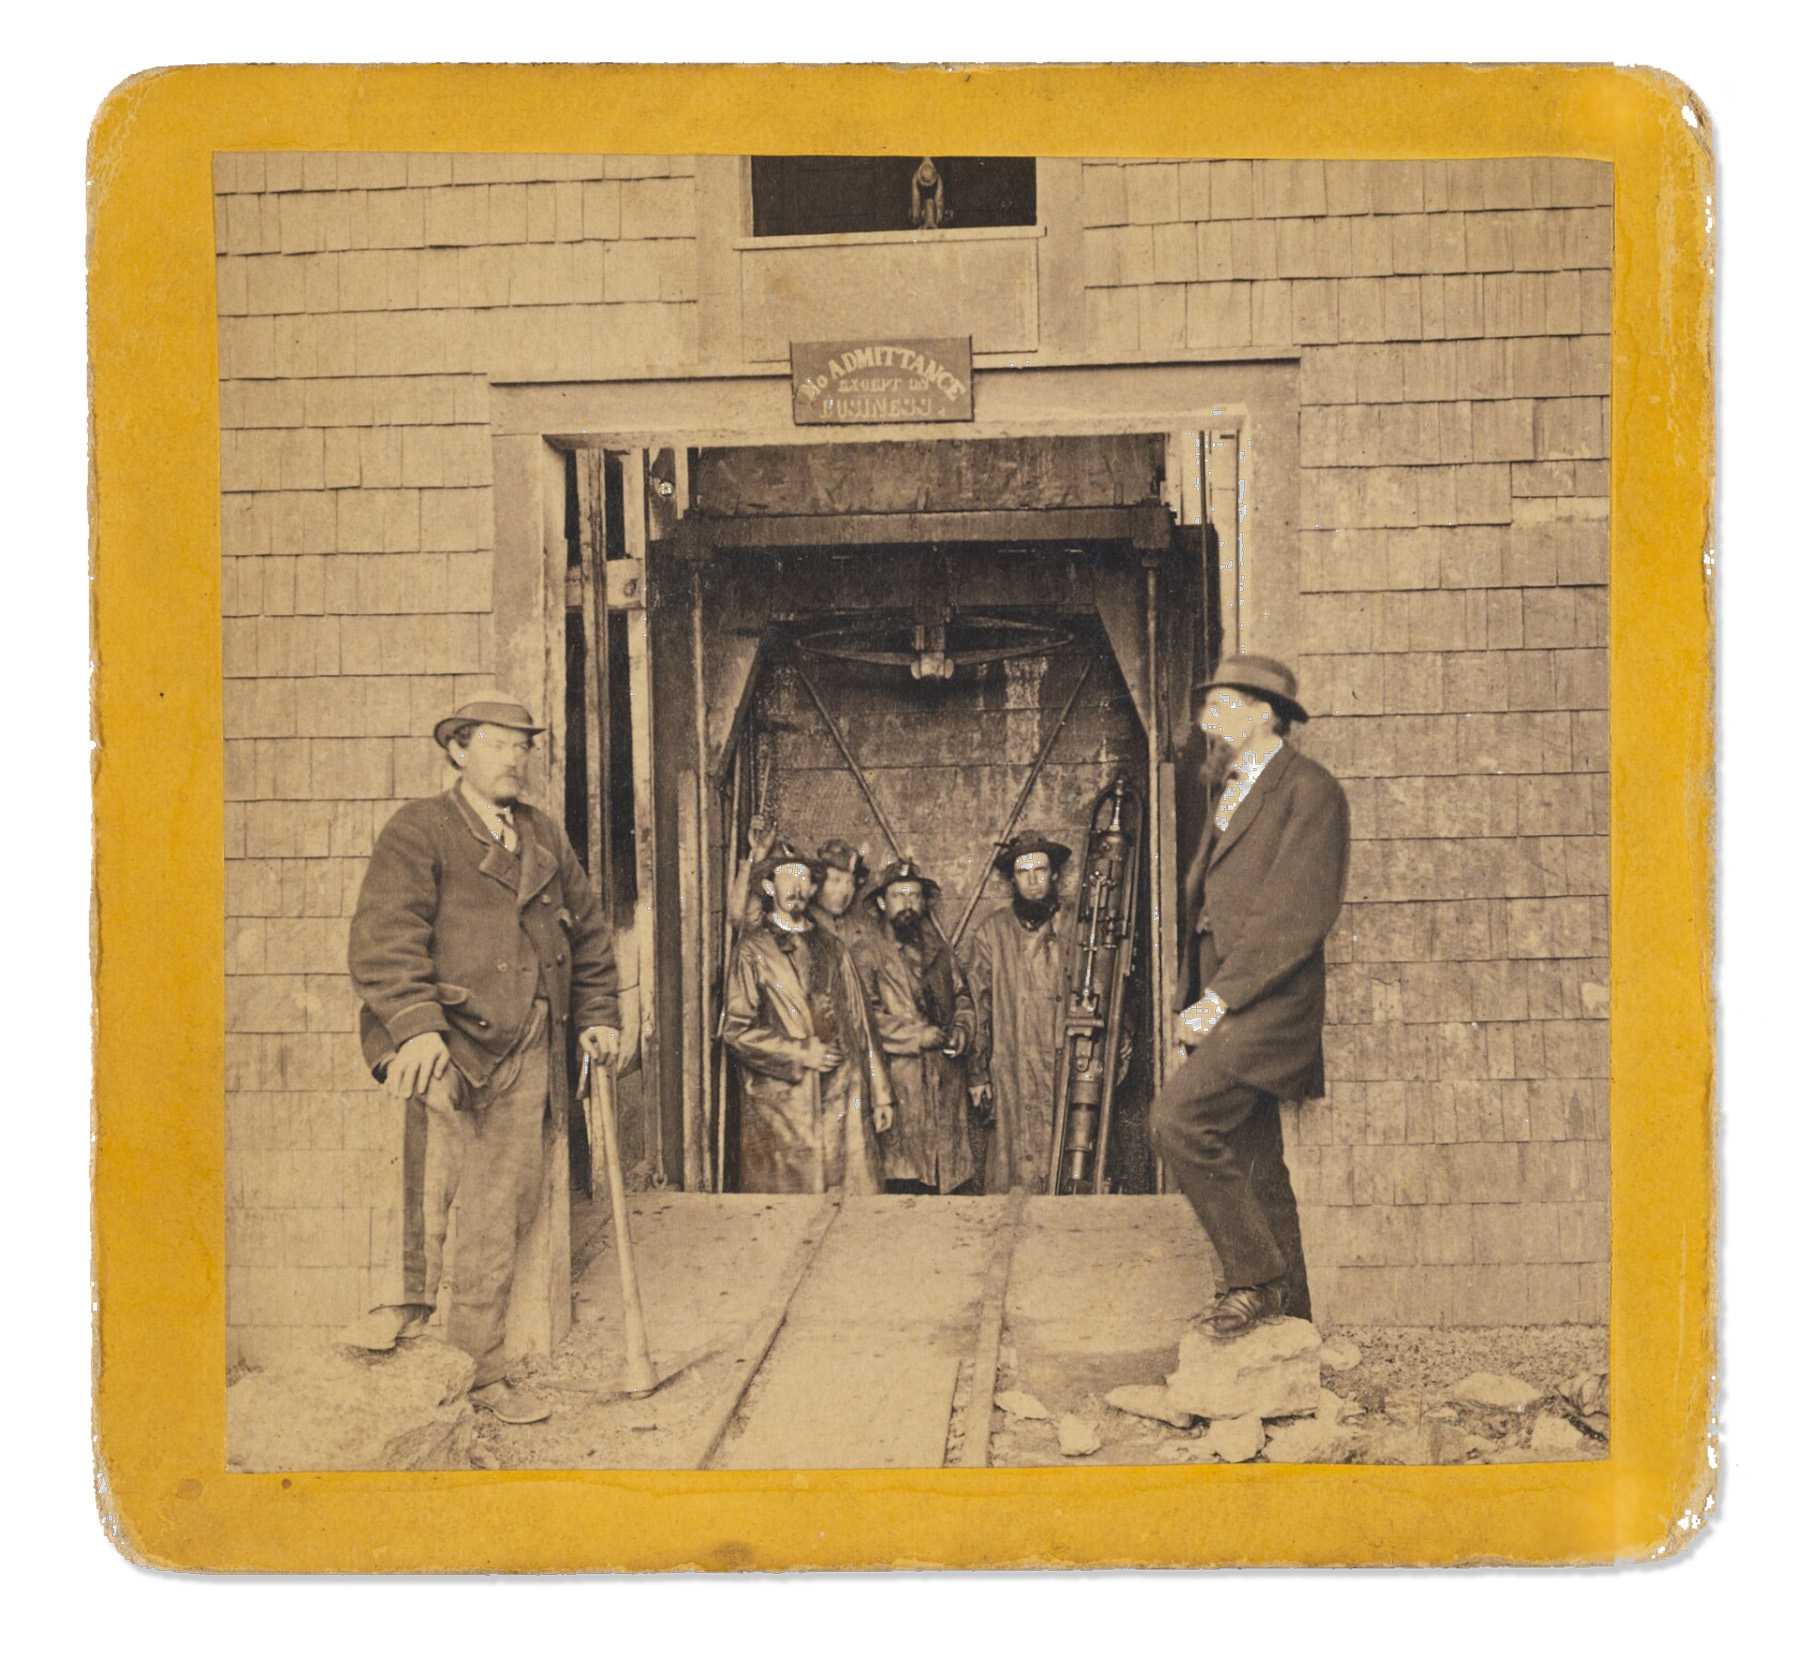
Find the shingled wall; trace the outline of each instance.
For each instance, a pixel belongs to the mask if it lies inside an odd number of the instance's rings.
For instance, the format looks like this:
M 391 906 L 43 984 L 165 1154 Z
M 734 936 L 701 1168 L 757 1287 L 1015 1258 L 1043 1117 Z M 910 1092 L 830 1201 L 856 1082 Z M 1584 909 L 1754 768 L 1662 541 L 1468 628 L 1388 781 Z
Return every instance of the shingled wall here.
M 347 924 L 373 837 L 397 801 L 440 790 L 446 774 L 425 733 L 446 708 L 492 682 L 493 503 L 487 372 L 498 364 L 526 374 L 579 360 L 597 373 L 692 363 L 696 352 L 692 162 L 662 157 L 269 154 L 216 157 L 227 818 L 227 1310 L 231 1359 L 252 1361 L 351 1317 L 365 1302 L 373 1236 L 390 1202 L 384 1167 L 392 1126 L 360 1061 L 345 963 Z
M 1606 592 L 1610 169 L 1597 163 L 1524 160 L 1465 163 L 1146 162 L 1083 167 L 1085 361 L 1267 345 L 1301 358 L 1303 636 L 1283 643 L 1319 716 L 1300 739 L 1346 781 L 1354 811 L 1353 900 L 1334 938 L 1328 1098 L 1292 1120 L 1291 1151 L 1324 1306 L 1342 1320 L 1494 1323 L 1605 1319 L 1607 1294 Z M 388 1124 L 357 1055 L 343 944 L 364 858 L 395 801 L 438 789 L 445 777 L 423 733 L 443 708 L 491 681 L 494 525 L 487 373 L 682 371 L 698 361 L 694 182 L 687 158 L 226 154 L 216 158 L 227 809 L 227 1178 L 229 1355 L 253 1362 L 360 1309 L 382 1206 Z
M 1300 358 L 1302 636 L 1267 644 L 1293 661 L 1315 719 L 1299 739 L 1344 780 L 1354 813 L 1350 903 L 1333 938 L 1326 1100 L 1290 1117 L 1290 1154 L 1326 1305 L 1346 1319 L 1415 1323 L 1604 1322 L 1608 1301 L 1607 606 L 1611 167 L 1561 158 L 1471 161 L 1094 163 L 1084 168 L 1088 349 L 1096 355 L 1220 347 L 1293 347 Z

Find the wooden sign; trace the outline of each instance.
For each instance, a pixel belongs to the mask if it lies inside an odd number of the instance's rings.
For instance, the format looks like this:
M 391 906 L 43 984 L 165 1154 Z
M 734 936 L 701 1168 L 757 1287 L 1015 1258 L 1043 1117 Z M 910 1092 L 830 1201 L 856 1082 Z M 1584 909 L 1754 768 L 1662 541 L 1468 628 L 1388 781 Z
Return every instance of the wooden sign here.
M 972 421 L 972 343 L 970 337 L 925 339 L 879 339 L 816 343 L 795 342 L 790 346 L 795 424 L 862 424 Z

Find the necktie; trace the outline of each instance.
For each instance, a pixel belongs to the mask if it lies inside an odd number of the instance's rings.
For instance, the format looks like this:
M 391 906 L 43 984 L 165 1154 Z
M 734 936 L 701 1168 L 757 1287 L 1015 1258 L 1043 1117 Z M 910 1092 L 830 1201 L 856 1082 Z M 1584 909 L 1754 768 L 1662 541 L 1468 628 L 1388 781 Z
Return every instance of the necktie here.
M 495 812 L 499 825 L 496 835 L 505 850 L 511 852 L 517 849 L 518 839 L 513 819 L 511 807 L 497 807 Z

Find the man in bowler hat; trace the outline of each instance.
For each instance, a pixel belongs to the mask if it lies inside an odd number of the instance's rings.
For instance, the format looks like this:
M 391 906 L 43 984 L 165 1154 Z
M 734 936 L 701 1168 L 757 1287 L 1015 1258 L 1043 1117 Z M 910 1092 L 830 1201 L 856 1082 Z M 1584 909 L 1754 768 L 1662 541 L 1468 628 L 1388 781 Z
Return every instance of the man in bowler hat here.
M 967 976 L 976 1014 L 976 1033 L 969 1064 L 971 1105 L 978 1117 L 991 1115 L 983 1186 L 990 1195 L 1020 1187 L 1041 1195 L 1051 1190 L 1050 1157 L 1064 994 L 1063 938 L 1057 921 L 1060 908 L 1059 874 L 1071 855 L 1069 847 L 1032 831 L 1002 845 L 993 865 L 1012 884 L 1012 902 L 991 912 L 975 929 L 969 946 Z
M 494 693 L 462 705 L 437 723 L 433 734 L 455 776 L 446 792 L 400 805 L 376 840 L 350 928 L 349 970 L 362 1005 L 361 1042 L 370 1070 L 405 1112 L 400 1225 L 393 1256 L 378 1262 L 375 1308 L 344 1335 L 361 1348 L 381 1350 L 422 1331 L 438 1299 L 450 1207 L 458 1215 L 446 1336 L 475 1359 L 473 1401 L 507 1424 L 547 1418 L 548 1408 L 511 1390 L 504 1350 L 518 1241 L 536 1212 L 553 1126 L 567 1118 L 569 1037 L 598 1064 L 616 1063 L 620 1037 L 618 973 L 602 907 L 558 822 L 522 799 L 528 755 L 542 728 L 518 702 Z
M 1307 720 L 1292 670 L 1267 656 L 1241 655 L 1223 663 L 1206 684 L 1197 727 L 1229 750 L 1230 764 L 1183 884 L 1184 982 L 1178 1034 L 1189 1055 L 1168 1077 L 1151 1113 L 1152 1140 L 1220 1256 L 1225 1288 L 1201 1323 L 1207 1333 L 1230 1338 L 1283 1314 L 1311 1318 L 1297 1210 L 1284 1158 L 1279 1103 L 1323 1095 L 1324 945 L 1342 904 L 1348 858 L 1349 812 L 1343 789 L 1322 766 L 1298 752 L 1287 738 L 1292 725 Z

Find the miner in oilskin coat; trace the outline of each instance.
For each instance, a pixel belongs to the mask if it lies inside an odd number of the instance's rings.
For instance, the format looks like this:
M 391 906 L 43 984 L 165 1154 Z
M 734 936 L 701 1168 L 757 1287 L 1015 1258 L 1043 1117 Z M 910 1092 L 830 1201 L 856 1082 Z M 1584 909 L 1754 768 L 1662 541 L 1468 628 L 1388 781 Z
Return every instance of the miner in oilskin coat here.
M 1287 738 L 1292 725 L 1307 720 L 1292 670 L 1267 656 L 1241 655 L 1225 662 L 1206 684 L 1197 726 L 1229 754 L 1230 763 L 1184 881 L 1183 916 L 1190 945 L 1183 994 L 1201 996 L 1179 1013 L 1177 1033 L 1190 1054 L 1167 1078 L 1151 1112 L 1152 1141 L 1219 1254 L 1225 1287 L 1201 1326 L 1216 1337 L 1234 1337 L 1283 1314 L 1310 1319 L 1310 1301 L 1296 1204 L 1284 1156 L 1280 1102 L 1320 1097 L 1324 1090 L 1325 943 L 1342 905 L 1349 855 L 1349 811 L 1343 788 L 1321 765 L 1297 751 Z
M 350 927 L 349 970 L 360 1000 L 363 1054 L 374 1076 L 405 1110 L 398 1231 L 391 1256 L 377 1259 L 376 1306 L 343 1336 L 363 1349 L 380 1350 L 421 1332 L 438 1299 L 450 1210 L 458 1215 L 446 1336 L 475 1359 L 473 1401 L 507 1424 L 547 1418 L 548 1408 L 509 1387 L 504 1349 L 518 1240 L 537 1211 L 547 1154 L 567 1116 L 570 1033 L 588 1057 L 609 1067 L 617 1062 L 621 1023 L 615 954 L 600 902 L 557 821 L 521 799 L 528 755 L 541 728 L 517 702 L 495 694 L 464 705 L 438 722 L 433 735 L 457 777 L 446 792 L 402 804 L 379 834 Z
M 975 1023 L 973 1002 L 951 952 L 929 915 L 940 889 L 907 857 L 890 862 L 870 883 L 864 897 L 869 922 L 857 944 L 858 964 L 893 1091 L 896 1123 L 884 1143 L 888 1189 L 894 1193 L 953 1193 L 969 1183 L 977 1173 L 970 1140 L 967 1082 L 962 1060 L 972 1041 Z
M 1058 878 L 1071 853 L 1069 847 L 1033 832 L 1002 845 L 994 865 L 1013 885 L 1012 903 L 991 912 L 976 928 L 969 945 L 966 974 L 976 1013 L 976 1033 L 969 1061 L 971 1104 L 978 1118 L 991 1116 L 983 1187 L 991 1195 L 1021 1187 L 1037 1195 L 1050 1192 L 1050 1157 L 1065 986 Z
M 877 1051 L 855 963 L 848 948 L 810 918 L 807 910 L 823 865 L 786 844 L 776 846 L 751 869 L 751 888 L 760 898 L 761 916 L 739 940 L 726 985 L 723 1039 L 738 1064 L 741 1080 L 739 1187 L 746 1192 L 879 1194 L 883 1189 L 879 1134 L 893 1125 L 887 1074 Z

